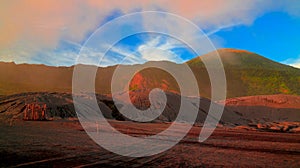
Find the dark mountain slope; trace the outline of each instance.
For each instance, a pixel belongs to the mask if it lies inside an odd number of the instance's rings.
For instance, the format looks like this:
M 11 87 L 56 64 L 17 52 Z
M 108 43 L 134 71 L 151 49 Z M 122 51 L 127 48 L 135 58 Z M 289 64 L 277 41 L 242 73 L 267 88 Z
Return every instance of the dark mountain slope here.
M 46 104 L 47 106 L 46 115 L 48 119 L 59 117 L 62 118 L 70 118 L 77 117 L 74 107 L 73 102 L 72 94 L 68 93 L 44 92 L 36 92 L 32 93 L 26 93 L 4 96 L 0 98 L 0 122 L 10 122 L 12 118 L 12 120 L 19 120 L 23 118 L 26 104 L 36 103 L 41 104 Z M 173 93 L 167 93 L 167 101 L 166 108 L 163 108 L 162 114 L 157 117 L 154 121 L 159 122 L 170 122 L 175 120 L 180 108 L 180 104 L 181 96 Z M 102 95 L 96 95 L 98 105 L 102 113 L 107 119 L 129 120 L 121 114 L 116 109 L 115 105 L 110 96 Z M 225 108 L 220 123 L 226 125 L 235 125 L 246 124 L 249 120 L 245 120 L 236 112 L 231 111 Z M 137 108 L 144 109 L 148 108 L 150 103 L 147 94 L 142 94 L 138 91 L 131 91 L 131 98 L 134 104 Z M 198 115 L 195 122 L 198 123 L 203 123 L 207 116 L 211 101 L 205 98 L 201 98 Z M 88 106 L 82 106 L 83 110 L 88 110 L 90 114 L 97 113 L 96 109 L 92 107 Z M 186 119 L 189 117 L 189 110 L 187 109 L 184 114 L 187 118 L 182 117 L 180 121 L 185 122 L 190 122 Z M 82 97 L 86 102 L 90 101 L 89 95 L 77 95 Z M 125 92 L 119 95 L 122 97 Z M 125 102 L 126 105 L 129 102 Z

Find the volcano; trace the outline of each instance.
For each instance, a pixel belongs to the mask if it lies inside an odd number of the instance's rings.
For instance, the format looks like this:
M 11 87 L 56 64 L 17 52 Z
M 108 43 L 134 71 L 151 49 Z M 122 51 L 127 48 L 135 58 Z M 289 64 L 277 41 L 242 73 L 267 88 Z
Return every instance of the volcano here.
M 219 50 L 200 56 L 186 62 L 193 72 L 198 84 L 201 97 L 211 98 L 211 91 L 210 80 L 205 66 L 201 60 L 204 57 L 208 58 L 213 55 L 219 54 L 224 66 L 227 83 L 227 98 L 246 96 L 281 94 L 300 95 L 300 69 L 278 63 L 259 55 L 248 51 L 232 49 L 219 49 Z M 72 75 L 74 66 L 70 67 L 52 67 L 43 65 L 23 64 L 8 63 L 0 62 L 0 95 L 6 95 L 27 92 L 72 92 Z M 180 90 L 176 81 L 168 72 L 155 68 L 148 68 L 134 74 L 136 76 L 129 76 L 133 79 L 128 90 L 145 90 L 158 87 L 166 91 L 179 93 Z M 111 82 L 112 76 L 117 65 L 108 67 L 98 67 L 96 78 L 96 93 L 101 94 L 110 94 L 111 90 Z M 182 65 L 160 60 L 159 62 L 149 62 L 145 64 L 162 64 L 179 67 Z M 118 65 L 128 68 L 133 68 L 140 65 Z

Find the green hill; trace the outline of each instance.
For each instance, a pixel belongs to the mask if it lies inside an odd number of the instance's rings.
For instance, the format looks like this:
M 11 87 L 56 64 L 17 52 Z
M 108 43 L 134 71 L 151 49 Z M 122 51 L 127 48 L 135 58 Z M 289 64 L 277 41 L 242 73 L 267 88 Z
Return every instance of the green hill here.
M 300 95 L 300 69 L 278 63 L 273 61 L 254 53 L 242 50 L 228 49 L 219 49 L 218 52 L 222 60 L 226 75 L 228 91 L 227 96 L 232 97 L 255 95 L 280 94 L 279 93 Z M 200 71 L 204 69 L 204 65 L 198 57 L 187 62 L 194 71 L 195 72 Z M 217 54 L 215 52 L 211 52 L 200 57 L 209 57 L 213 54 Z

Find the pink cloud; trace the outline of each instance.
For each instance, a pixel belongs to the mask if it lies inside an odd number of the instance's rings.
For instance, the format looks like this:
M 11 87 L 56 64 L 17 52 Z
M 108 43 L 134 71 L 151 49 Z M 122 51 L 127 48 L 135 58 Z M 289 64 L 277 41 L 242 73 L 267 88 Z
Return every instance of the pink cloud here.
M 154 10 L 158 8 L 183 16 L 195 22 L 202 28 L 211 28 L 216 29 L 225 25 L 244 24 L 251 24 L 254 19 L 266 11 L 280 9 L 296 15 L 297 11 L 293 5 L 285 1 L 274 5 L 271 1 L 245 0 L 242 1 L 238 0 L 222 1 L 224 0 L 206 0 L 202 1 L 194 0 L 187 1 L 181 0 L 175 0 L 171 1 L 165 0 L 138 0 L 126 1 L 112 0 L 108 1 L 104 0 L 89 0 L 85 1 L 73 0 L 13 0 L 9 1 L 2 1 L 0 8 L 0 50 L 11 48 L 13 50 L 20 48 L 32 49 L 33 53 L 39 50 L 55 48 L 58 44 L 59 40 L 64 39 L 78 42 L 84 39 L 88 31 L 95 30 L 97 25 L 114 9 L 119 9 L 126 13 L 130 13 L 133 9 L 141 8 L 144 10 Z M 0 52 L 0 58 L 2 57 Z M 31 47 L 26 47 L 28 45 Z

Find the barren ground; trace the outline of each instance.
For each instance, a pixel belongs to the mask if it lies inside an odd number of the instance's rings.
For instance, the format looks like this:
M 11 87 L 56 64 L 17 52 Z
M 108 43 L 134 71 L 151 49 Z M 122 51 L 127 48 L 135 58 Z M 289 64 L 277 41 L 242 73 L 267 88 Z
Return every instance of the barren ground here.
M 217 128 L 209 139 L 203 143 L 196 142 L 201 127 L 193 127 L 185 139 L 174 147 L 167 151 L 150 157 L 134 158 L 126 157 L 117 155 L 106 150 L 97 145 L 83 130 L 77 121 L 62 120 L 54 121 L 29 121 L 15 120 L 11 126 L 6 123 L 2 123 L 0 127 L 0 167 L 115 167 L 184 167 L 300 167 L 300 133 L 283 133 L 263 132 L 230 128 Z M 145 124 L 129 122 L 111 121 L 111 124 L 116 128 L 125 133 L 136 136 L 154 134 L 167 128 L 169 125 L 165 123 L 149 123 Z

